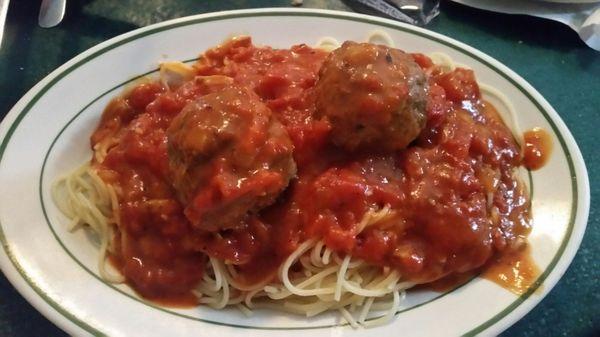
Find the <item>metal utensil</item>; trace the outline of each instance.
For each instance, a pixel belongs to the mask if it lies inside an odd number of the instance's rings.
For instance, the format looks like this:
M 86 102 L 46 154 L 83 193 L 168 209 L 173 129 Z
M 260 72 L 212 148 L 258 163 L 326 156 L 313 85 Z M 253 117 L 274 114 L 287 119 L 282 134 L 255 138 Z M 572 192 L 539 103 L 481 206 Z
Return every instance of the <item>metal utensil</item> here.
M 66 0 L 42 0 L 38 20 L 39 25 L 44 28 L 48 28 L 53 27 L 59 24 L 62 20 L 64 16 L 65 12 L 66 4 Z
M 377 15 L 384 16 L 394 19 L 412 24 L 421 26 L 428 23 L 439 14 L 439 0 L 347 0 L 347 4 L 356 11 Z
M 9 0 L 0 0 L 0 48 L 1 46 L 5 23 L 9 4 Z

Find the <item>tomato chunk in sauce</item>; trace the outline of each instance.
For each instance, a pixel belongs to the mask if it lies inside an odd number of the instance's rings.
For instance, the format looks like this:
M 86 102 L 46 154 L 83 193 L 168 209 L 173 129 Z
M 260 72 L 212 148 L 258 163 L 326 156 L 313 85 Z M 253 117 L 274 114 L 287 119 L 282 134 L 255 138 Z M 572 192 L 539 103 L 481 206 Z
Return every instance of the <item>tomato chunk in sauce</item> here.
M 305 240 L 318 237 L 334 250 L 358 257 L 378 266 L 395 268 L 408 280 L 418 283 L 430 282 L 455 273 L 463 273 L 483 266 L 495 255 L 518 247 L 530 230 L 529 199 L 523 185 L 515 177 L 514 170 L 522 163 L 520 148 L 492 105 L 483 101 L 473 72 L 465 68 L 443 73 L 423 54 L 408 54 L 427 73 L 426 124 L 416 139 L 406 148 L 382 153 L 369 148 L 352 151 L 341 149 L 331 139 L 332 129 L 328 121 L 315 117 L 315 92 L 320 68 L 329 53 L 303 45 L 282 49 L 254 46 L 249 38 L 240 36 L 204 53 L 194 67 L 197 76 L 223 75 L 232 78 L 235 85 L 253 91 L 284 127 L 291 140 L 297 173 L 273 205 L 251 213 L 233 226 L 209 231 L 192 225 L 184 214 L 184 208 L 173 185 L 169 162 L 167 129 L 185 106 L 208 93 L 194 79 L 169 90 L 158 83 L 143 83 L 109 104 L 91 140 L 97 154 L 93 163 L 103 180 L 114 186 L 118 196 L 120 221 L 113 258 L 131 285 L 147 298 L 176 298 L 188 295 L 201 279 L 208 255 L 237 264 L 240 282 L 250 284 L 273 277 L 279 264 Z M 363 229 L 358 227 L 366 213 L 389 208 L 389 216 Z

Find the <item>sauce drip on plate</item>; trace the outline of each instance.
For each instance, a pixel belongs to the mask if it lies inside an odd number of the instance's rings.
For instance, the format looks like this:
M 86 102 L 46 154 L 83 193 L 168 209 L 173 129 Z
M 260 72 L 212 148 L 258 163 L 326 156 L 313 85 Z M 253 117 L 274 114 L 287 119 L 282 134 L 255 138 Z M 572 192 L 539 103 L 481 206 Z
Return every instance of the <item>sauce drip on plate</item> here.
M 518 295 L 524 294 L 534 283 L 538 278 L 540 274 L 540 270 L 536 265 L 532 258 L 530 245 L 525 244 L 518 249 L 503 254 L 492 261 L 482 274 L 483 277 Z
M 523 162 L 526 167 L 531 170 L 537 170 L 544 166 L 547 162 L 552 151 L 552 141 L 548 133 L 543 129 L 537 127 L 524 132 L 524 155 Z

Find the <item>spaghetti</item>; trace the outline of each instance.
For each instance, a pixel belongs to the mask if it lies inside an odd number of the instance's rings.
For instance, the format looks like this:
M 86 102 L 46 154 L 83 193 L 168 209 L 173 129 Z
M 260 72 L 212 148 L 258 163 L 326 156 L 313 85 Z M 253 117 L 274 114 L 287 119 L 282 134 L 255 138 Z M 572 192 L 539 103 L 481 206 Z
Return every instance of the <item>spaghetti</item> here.
M 307 117 L 292 115 L 293 111 L 310 112 L 305 93 L 312 90 L 317 73 L 328 52 L 341 47 L 337 40 L 327 37 L 317 43 L 318 53 L 308 46 L 297 46 L 288 51 L 255 48 L 245 39 L 235 39 L 206 53 L 194 67 L 172 62 L 161 65 L 159 84 L 140 85 L 125 97 L 113 102 L 92 139 L 94 154 L 92 161 L 56 180 L 52 192 L 56 205 L 70 221 L 70 231 L 87 225 L 100 238 L 99 271 L 102 278 L 113 283 L 128 282 L 143 295 L 168 292 L 163 284 L 146 286 L 146 281 L 173 283 L 171 275 L 181 276 L 181 269 L 192 276 L 176 283 L 184 290 L 192 284 L 197 303 L 219 309 L 233 305 L 249 316 L 254 309 L 268 308 L 311 317 L 335 309 L 353 327 L 385 324 L 393 318 L 410 287 L 436 279 L 454 271 L 425 271 L 422 257 L 428 248 L 422 240 L 402 241 L 399 235 L 409 230 L 415 221 L 431 222 L 417 209 L 407 218 L 408 210 L 399 206 L 405 192 L 396 189 L 386 190 L 372 180 L 383 181 L 388 186 L 406 179 L 391 160 L 375 157 L 344 167 L 333 166 L 323 172 L 315 168 L 333 163 L 310 165 L 324 154 L 313 149 L 330 149 L 320 139 L 330 131 L 317 119 L 300 131 L 297 121 Z M 220 230 L 206 232 L 181 219 L 184 213 L 191 220 L 189 208 L 182 209 L 179 201 L 186 192 L 175 191 L 163 182 L 149 183 L 157 177 L 172 177 L 161 164 L 168 151 L 161 145 L 149 151 L 146 144 L 164 144 L 172 131 L 171 120 L 190 113 L 179 100 L 189 102 L 199 93 L 209 96 L 214 87 L 230 86 L 233 82 L 221 75 L 245 81 L 278 115 L 294 143 L 299 180 L 284 201 L 280 201 L 256 218 L 245 218 L 239 227 L 214 223 Z M 523 237 L 528 231 L 527 197 L 516 178 L 506 176 L 492 163 L 482 161 L 476 175 L 485 190 L 482 213 L 472 218 L 498 223 L 507 219 L 515 223 L 514 237 Z M 454 72 L 458 67 L 447 54 L 435 53 L 429 56 L 434 65 L 425 69 L 427 76 Z M 356 183 L 337 195 L 354 208 L 341 214 L 326 194 L 329 186 L 344 186 L 344 180 L 329 180 L 332 176 Z M 507 108 L 512 129 L 519 134 L 513 107 L 505 96 L 491 86 L 479 84 L 486 95 L 493 96 Z M 288 68 L 285 80 L 272 76 L 261 77 L 260 73 L 278 66 L 265 62 L 297 62 Z M 504 202 L 503 193 L 515 193 L 518 204 L 513 213 L 495 205 L 498 200 Z M 177 254 L 177 261 L 168 272 L 152 274 L 169 254 Z M 383 43 L 393 47 L 393 41 L 386 33 L 378 31 L 369 35 L 367 41 Z M 133 266 L 127 264 L 127 254 L 147 256 L 152 263 Z M 353 186 L 358 186 L 366 199 L 363 212 L 353 199 L 342 196 L 357 193 Z M 301 212 L 311 215 L 316 204 L 320 204 L 313 219 L 305 215 L 302 221 L 312 224 L 300 230 L 296 228 Z M 269 255 L 277 255 L 272 266 L 249 268 Z M 278 247 L 260 246 L 261 235 L 274 242 L 296 242 Z M 471 264 L 456 260 L 457 270 L 482 265 L 479 260 Z M 187 152 L 178 153 L 170 148 L 168 154 L 185 163 Z M 150 216 L 162 218 L 159 228 L 145 223 Z M 274 217 L 282 218 L 281 231 L 268 221 Z M 168 245 L 178 247 L 172 252 L 155 240 L 170 240 Z M 153 275 L 150 281 L 139 276 L 138 268 L 149 268 L 144 275 Z M 312 193 L 326 193 L 313 201 L 304 196 Z M 446 232 L 449 238 L 445 246 L 461 240 Z M 454 123 L 462 123 L 466 115 L 459 111 Z M 332 152 L 325 152 L 341 162 L 349 160 Z M 170 111 L 164 116 L 153 120 L 152 113 Z M 422 177 L 430 173 L 409 166 Z M 278 125 L 270 124 L 269 133 L 277 133 Z M 470 202 L 479 205 L 478 197 L 468 196 Z M 374 179 L 363 172 L 380 172 Z M 504 126 L 492 121 L 502 135 Z M 249 105 L 255 104 L 253 94 L 248 94 Z M 237 245 L 234 254 L 229 254 L 232 242 Z M 137 146 L 134 158 L 128 151 Z M 392 242 L 391 253 L 383 252 Z M 199 184 L 194 190 L 209 188 Z M 411 267 L 399 267 L 404 263 L 412 263 Z M 185 174 L 199 168 L 189 167 Z M 298 231 L 300 236 L 285 234 Z M 442 104 L 429 101 L 428 106 Z M 228 59 L 229 52 L 238 53 Z M 485 212 L 492 212 L 490 221 Z M 511 243 L 504 237 L 504 246 Z M 253 66 L 246 69 L 244 61 Z M 515 146 L 505 151 L 517 151 Z M 259 269 L 257 274 L 248 269 Z M 443 219 L 445 214 L 434 215 Z M 447 99 L 442 95 L 434 99 Z

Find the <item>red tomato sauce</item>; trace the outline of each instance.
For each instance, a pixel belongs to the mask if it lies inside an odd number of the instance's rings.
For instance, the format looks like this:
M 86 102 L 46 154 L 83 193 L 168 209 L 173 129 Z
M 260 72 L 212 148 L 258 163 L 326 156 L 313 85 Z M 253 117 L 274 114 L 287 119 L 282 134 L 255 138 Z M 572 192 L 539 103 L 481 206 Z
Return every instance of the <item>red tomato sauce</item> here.
M 481 273 L 482 277 L 494 282 L 517 295 L 521 295 L 527 292 L 538 280 L 540 273 L 539 269 L 533 260 L 531 254 L 531 248 L 528 244 L 524 244 L 516 249 L 496 257 L 490 262 L 488 267 Z
M 517 246 L 530 230 L 529 198 L 521 183 L 514 178 L 513 170 L 522 163 L 520 149 L 492 105 L 483 101 L 473 71 L 462 69 L 442 74 L 425 55 L 413 54 L 418 64 L 430 73 L 427 109 L 427 127 L 408 149 L 385 155 L 368 152 L 348 154 L 331 144 L 329 137 L 330 127 L 327 122 L 313 119 L 314 105 L 312 90 L 327 52 L 300 45 L 281 50 L 254 46 L 249 38 L 237 38 L 206 52 L 194 66 L 198 75 L 225 75 L 233 78 L 236 83 L 254 90 L 285 126 L 293 142 L 298 174 L 277 202 L 234 228 L 212 233 L 193 228 L 185 217 L 169 178 L 166 130 L 175 115 L 191 100 L 204 93 L 191 81 L 172 92 L 157 83 L 141 84 L 108 105 L 98 128 L 92 136 L 92 147 L 117 138 L 119 143 L 111 147 L 104 161 L 94 163 L 102 178 L 115 187 L 119 199 L 120 233 L 115 239 L 113 259 L 128 281 L 141 295 L 153 299 L 178 298 L 188 295 L 201 279 L 208 255 L 237 263 L 241 283 L 249 284 L 274 277 L 277 267 L 301 243 L 310 238 L 321 238 L 332 249 L 358 257 L 376 265 L 397 268 L 407 280 L 425 283 L 456 273 L 463 273 L 481 267 L 493 257 Z M 356 227 L 368 210 L 390 206 L 393 215 L 359 233 Z
M 523 162 L 524 166 L 531 170 L 537 170 L 544 166 L 547 162 L 552 151 L 552 141 L 548 133 L 544 130 L 540 128 L 533 128 L 533 129 L 526 131 L 523 136 L 524 140 L 524 155 Z

